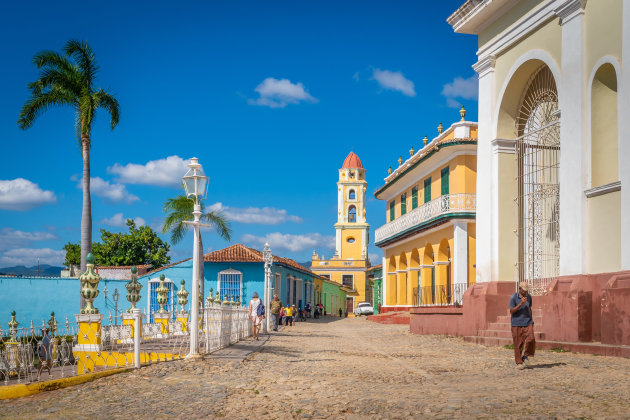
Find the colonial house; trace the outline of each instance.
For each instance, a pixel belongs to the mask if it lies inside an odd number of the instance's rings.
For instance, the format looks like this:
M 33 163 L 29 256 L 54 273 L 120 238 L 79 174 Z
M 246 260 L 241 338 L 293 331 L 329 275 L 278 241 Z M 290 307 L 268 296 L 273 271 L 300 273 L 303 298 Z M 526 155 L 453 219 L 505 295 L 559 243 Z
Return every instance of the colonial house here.
M 630 62 L 630 3 L 619 0 L 467 0 L 447 20 L 455 32 L 476 35 L 478 40 L 478 61 L 473 67 L 479 75 L 479 133 L 477 153 L 477 193 L 476 283 L 464 298 L 464 321 L 459 330 L 472 341 L 505 345 L 511 337 L 502 327 L 508 299 L 520 280 L 529 283 L 533 295 L 539 347 L 567 347 L 573 350 L 630 356 L 630 331 L 628 316 L 630 302 L 630 218 L 621 216 L 630 214 L 630 167 L 625 161 L 630 155 L 630 95 L 625 88 L 630 86 L 630 71 L 624 71 L 622 64 Z

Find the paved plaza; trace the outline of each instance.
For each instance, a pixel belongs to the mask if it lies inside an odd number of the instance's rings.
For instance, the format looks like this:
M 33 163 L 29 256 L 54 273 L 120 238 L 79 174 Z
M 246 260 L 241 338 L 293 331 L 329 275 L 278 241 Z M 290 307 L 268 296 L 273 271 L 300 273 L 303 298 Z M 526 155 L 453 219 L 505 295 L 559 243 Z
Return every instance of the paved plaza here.
M 0 418 L 219 418 L 391 418 L 630 418 L 630 359 L 542 351 L 537 354 L 535 367 L 521 371 L 514 368 L 511 350 L 464 343 L 460 338 L 410 335 L 408 326 L 375 324 L 364 319 L 347 319 L 329 318 L 284 328 L 267 340 L 242 342 L 207 359 L 193 362 L 179 361 L 162 363 L 77 386 L 14 400 L 0 401 Z

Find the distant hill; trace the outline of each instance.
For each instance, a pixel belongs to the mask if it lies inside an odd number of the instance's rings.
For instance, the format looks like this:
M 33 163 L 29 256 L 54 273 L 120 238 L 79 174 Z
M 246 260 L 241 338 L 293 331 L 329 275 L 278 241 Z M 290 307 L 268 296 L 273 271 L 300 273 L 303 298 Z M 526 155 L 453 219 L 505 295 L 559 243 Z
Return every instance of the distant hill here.
M 19 275 L 27 277 L 30 276 L 38 276 L 38 267 L 36 266 L 31 267 L 19 266 L 15 266 L 13 267 L 8 267 L 0 268 L 0 274 L 7 275 Z M 48 277 L 59 277 L 61 270 L 65 269 L 65 267 L 52 266 L 47 264 L 40 264 L 39 269 L 39 276 Z

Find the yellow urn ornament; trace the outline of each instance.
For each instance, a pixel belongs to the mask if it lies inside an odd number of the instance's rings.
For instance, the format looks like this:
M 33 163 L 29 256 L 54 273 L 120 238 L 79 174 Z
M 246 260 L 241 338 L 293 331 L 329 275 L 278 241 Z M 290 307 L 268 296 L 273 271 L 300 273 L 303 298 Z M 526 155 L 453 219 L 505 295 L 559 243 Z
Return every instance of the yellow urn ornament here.
M 80 312 L 82 314 L 97 314 L 99 313 L 98 309 L 94 307 L 93 303 L 95 299 L 99 294 L 98 285 L 101 279 L 94 269 L 94 257 L 92 253 L 88 253 L 86 257 L 86 271 L 79 278 L 81 285 L 80 295 L 85 299 L 85 305 Z
M 165 275 L 161 273 L 159 287 L 155 289 L 157 294 L 157 303 L 161 306 L 157 313 L 162 314 L 168 313 L 165 307 L 168 301 L 168 295 L 169 289 L 165 285 Z

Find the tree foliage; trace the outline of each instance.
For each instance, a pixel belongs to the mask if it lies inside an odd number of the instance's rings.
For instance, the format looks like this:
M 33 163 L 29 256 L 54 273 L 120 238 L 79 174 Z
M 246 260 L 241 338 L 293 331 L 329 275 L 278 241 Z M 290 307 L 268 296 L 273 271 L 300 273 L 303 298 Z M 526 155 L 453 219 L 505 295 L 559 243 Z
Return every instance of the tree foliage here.
M 101 228 L 101 242 L 92 243 L 92 252 L 95 258 L 95 264 L 105 266 L 122 266 L 150 264 L 154 270 L 170 262 L 169 251 L 171 246 L 166 242 L 161 240 L 155 231 L 148 226 L 137 227 L 133 220 L 128 219 L 126 223 L 128 228 L 128 232 L 114 233 Z M 80 253 L 80 245 L 68 243 L 64 248 L 66 252 L 66 265 L 70 263 L 75 264 L 79 262 Z M 77 257 L 77 249 L 79 253 Z
M 170 232 L 171 236 L 171 242 L 175 244 L 179 243 L 183 238 L 187 230 L 190 226 L 182 222 L 193 220 L 194 200 L 187 197 L 183 193 L 173 198 L 167 200 L 163 205 L 163 211 L 166 215 L 162 233 L 165 234 Z M 230 242 L 232 231 L 230 223 L 224 215 L 219 211 L 211 211 L 204 214 L 204 206 L 202 201 L 201 206 L 201 220 L 214 226 L 219 236 Z
M 79 265 L 81 257 L 81 249 L 80 244 L 75 244 L 68 242 L 63 248 L 64 251 L 66 251 L 64 265 L 69 267 L 71 265 Z

